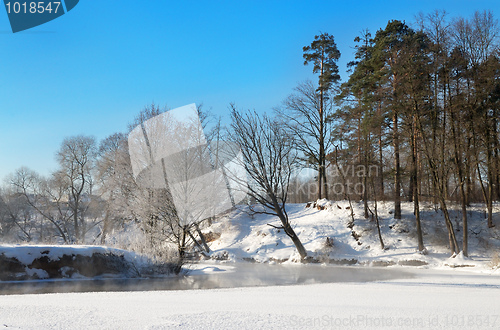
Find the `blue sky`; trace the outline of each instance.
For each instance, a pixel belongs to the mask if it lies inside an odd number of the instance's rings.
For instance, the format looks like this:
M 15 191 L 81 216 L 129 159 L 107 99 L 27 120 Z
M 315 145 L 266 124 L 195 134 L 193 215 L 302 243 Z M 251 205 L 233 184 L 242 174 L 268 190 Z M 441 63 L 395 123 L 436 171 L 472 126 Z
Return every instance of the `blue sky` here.
M 280 104 L 299 82 L 315 78 L 310 67 L 303 66 L 302 47 L 311 43 L 316 33 L 327 32 L 334 35 L 342 56 L 339 63 L 342 78 L 346 79 L 345 64 L 352 59 L 354 37 L 367 27 L 373 32 L 384 27 L 390 19 L 406 20 L 409 24 L 418 12 L 428 13 L 438 9 L 445 9 L 451 17 L 461 16 L 468 17 L 476 10 L 489 9 L 500 16 L 500 2 L 496 0 L 410 1 L 305 1 L 243 1 L 184 1 L 144 0 L 94 1 L 82 0 L 73 10 L 57 19 L 24 32 L 12 34 L 6 12 L 0 8 L 0 180 L 21 166 L 27 166 L 45 175 L 57 167 L 54 156 L 64 137 L 81 134 L 92 135 L 100 139 L 117 132 L 125 132 L 128 124 L 144 106 L 153 102 L 173 108 L 192 103 L 202 103 L 216 115 L 227 115 L 229 102 L 234 102 L 239 107 L 267 111 Z

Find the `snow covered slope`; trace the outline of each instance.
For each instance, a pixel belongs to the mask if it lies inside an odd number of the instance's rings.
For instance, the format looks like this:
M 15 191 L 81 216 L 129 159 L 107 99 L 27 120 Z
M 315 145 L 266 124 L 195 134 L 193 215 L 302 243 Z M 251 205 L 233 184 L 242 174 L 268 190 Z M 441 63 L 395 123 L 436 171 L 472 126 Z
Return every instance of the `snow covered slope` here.
M 431 205 L 424 206 L 421 210 L 422 225 L 424 233 L 424 243 L 428 253 L 424 254 L 417 252 L 416 230 L 412 203 L 402 203 L 403 219 L 395 220 L 392 215 L 393 203 L 378 202 L 378 212 L 385 249 L 381 248 L 375 221 L 363 218 L 363 203 L 352 203 L 355 216 L 354 226 L 350 229 L 351 213 L 348 201 L 330 201 L 322 200 L 317 202 L 315 207 L 306 207 L 306 204 L 289 204 L 287 210 L 292 225 L 311 257 L 317 262 L 344 264 L 357 264 L 379 266 L 389 266 L 393 265 L 431 267 L 462 267 L 479 271 L 489 271 L 496 266 L 500 244 L 500 231 L 496 228 L 487 228 L 487 222 L 484 218 L 484 206 L 472 206 L 469 211 L 469 259 L 461 255 L 451 258 L 448 246 L 448 237 L 442 212 Z M 211 242 L 212 258 L 220 260 L 268 262 L 293 262 L 299 259 L 292 242 L 282 230 L 275 229 L 267 224 L 280 225 L 278 218 L 260 214 L 251 215 L 247 207 L 242 206 L 204 230 L 219 238 Z M 450 213 L 461 246 L 461 214 L 452 208 Z M 495 218 L 500 217 L 497 204 Z

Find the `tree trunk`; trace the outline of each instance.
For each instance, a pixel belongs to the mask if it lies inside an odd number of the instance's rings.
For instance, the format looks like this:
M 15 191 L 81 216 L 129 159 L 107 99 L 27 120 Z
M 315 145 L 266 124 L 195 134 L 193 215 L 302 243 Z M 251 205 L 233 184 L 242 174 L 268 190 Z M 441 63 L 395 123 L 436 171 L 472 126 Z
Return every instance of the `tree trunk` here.
M 210 249 L 207 244 L 205 237 L 201 231 L 198 223 L 195 223 L 194 225 L 197 233 L 200 238 L 201 241 L 205 252 L 209 253 L 210 251 Z
M 78 211 L 79 204 L 75 197 L 75 206 L 73 210 L 73 219 L 75 231 L 75 237 L 76 243 L 80 243 L 80 228 L 78 220 Z
M 500 148 L 499 135 L 497 130 L 498 122 L 496 118 L 494 118 L 493 121 L 493 132 L 494 140 L 493 138 L 494 144 L 494 170 L 495 168 L 494 175 L 494 186 L 496 187 L 495 192 L 495 200 L 500 200 L 500 156 L 499 158 Z
M 497 115 L 493 117 L 492 122 L 493 144 L 494 154 L 494 158 L 493 162 L 494 166 L 494 187 L 496 187 L 495 192 L 495 198 L 497 201 L 500 200 L 500 159 L 499 155 L 500 151 L 500 145 L 498 127 L 498 111 Z
M 408 202 L 411 203 L 413 202 L 414 192 L 415 183 L 415 179 L 413 175 L 410 175 L 410 178 L 408 192 Z M 413 150 L 413 145 L 412 148 Z M 414 212 L 415 214 L 415 209 Z
M 380 199 L 383 200 L 385 199 L 384 184 L 384 175 L 383 170 L 384 172 L 383 161 L 383 154 L 382 137 L 380 133 L 379 140 L 379 174 L 378 172 L 379 177 L 380 195 Z
M 414 211 L 416 220 L 416 224 L 418 245 L 418 250 L 421 252 L 425 251 L 425 247 L 423 241 L 423 235 L 421 227 L 419 204 L 418 166 L 418 162 L 417 139 L 418 135 L 416 119 L 415 116 L 412 124 L 413 132 L 411 137 L 412 157 L 412 176 L 414 184 L 412 193 L 413 195 L 414 207 Z M 417 111 L 417 108 L 415 104 L 415 111 Z
M 445 222 L 448 229 L 449 239 L 450 249 L 452 254 L 455 255 L 459 253 L 459 247 L 454 230 L 453 225 L 450 218 L 444 198 L 443 199 L 441 195 L 440 202 L 441 206 L 445 218 Z
M 319 121 L 319 146 L 318 169 L 318 199 L 322 199 L 323 195 L 323 190 L 322 192 L 323 186 L 326 190 L 326 182 L 324 182 L 325 175 L 324 174 L 324 160 L 325 156 L 324 143 L 324 120 L 323 116 L 324 104 L 324 98 L 322 86 L 320 84 L 320 101 L 319 116 L 320 120 Z M 321 63 L 321 76 L 323 73 L 323 63 Z M 327 193 L 325 189 L 324 195 L 325 193 L 325 198 L 327 198 Z
M 439 202 L 445 218 L 445 223 L 448 230 L 448 234 L 451 253 L 454 255 L 459 253 L 459 249 L 457 240 L 454 232 L 453 225 L 449 216 L 446 204 L 444 186 L 442 181 L 447 178 L 441 177 L 442 171 L 439 171 L 435 163 L 436 159 L 433 155 L 434 150 L 430 151 L 425 136 L 422 139 L 422 143 L 426 156 L 433 180 L 435 184 L 438 188 L 438 192 Z M 423 134 L 422 125 L 420 119 L 417 114 L 416 118 L 419 131 Z
M 368 200 L 367 181 L 367 177 L 366 172 L 363 178 L 363 195 L 364 211 L 364 215 L 365 219 L 369 218 L 368 209 Z M 367 166 L 366 167 L 367 169 Z
M 451 108 L 451 119 L 452 132 L 454 148 L 454 155 L 457 172 L 458 176 L 460 191 L 461 205 L 462 211 L 463 233 L 463 249 L 462 249 L 464 256 L 468 256 L 468 230 L 467 207 L 467 200 L 465 188 L 465 180 L 463 172 L 462 163 L 461 151 L 459 139 L 456 127 L 456 121 L 457 119 L 453 108 Z
M 298 237 L 295 233 L 292 227 L 288 224 L 285 228 L 285 230 L 286 234 L 290 237 L 296 248 L 301 258 L 301 260 L 305 260 L 307 256 L 307 253 L 303 245 Z
M 102 228 L 100 241 L 101 245 L 105 245 L 105 240 L 107 236 L 109 224 L 109 212 L 107 209 L 105 216 L 103 220 L 103 228 Z
M 493 162 L 492 138 L 490 129 L 490 125 L 487 114 L 486 119 L 487 121 L 486 126 L 486 137 L 487 165 L 488 189 L 488 198 L 487 202 L 488 216 L 488 227 L 490 228 L 494 227 L 493 222 L 492 214 L 493 192 L 493 184 L 494 180 L 493 167 L 494 167 Z
M 385 246 L 381 233 L 380 224 L 378 214 L 378 206 L 375 189 L 375 186 L 373 178 L 371 180 L 373 192 L 374 194 L 374 209 L 375 217 L 377 228 L 378 235 L 382 250 L 385 250 Z
M 401 219 L 401 209 L 400 188 L 401 184 L 400 183 L 400 159 L 399 142 L 398 121 L 398 117 L 396 112 L 394 110 L 393 119 L 393 135 L 394 157 L 395 166 L 394 183 L 394 219 Z
M 182 236 L 179 242 L 178 247 L 178 258 L 174 271 L 175 274 L 179 274 L 182 269 L 182 265 L 184 264 L 185 258 L 185 248 L 187 236 L 187 226 L 183 226 L 182 229 Z
M 382 130 L 382 125 L 379 125 L 378 143 L 379 163 L 379 171 L 378 175 L 379 175 L 380 197 L 379 199 L 383 200 L 385 199 L 384 184 L 384 172 L 383 151 Z M 379 102 L 378 108 L 379 116 L 381 112 L 381 106 Z M 376 193 L 375 191 L 374 194 Z
M 303 260 L 307 257 L 307 253 L 303 245 L 293 229 L 290 225 L 286 211 L 282 210 L 280 205 L 275 196 L 271 196 L 272 201 L 276 214 L 280 220 L 283 228 L 287 236 L 290 237 L 296 248 L 302 260 Z
M 324 98 L 323 91 L 321 88 L 320 93 L 320 101 L 319 118 L 320 116 L 319 128 L 320 132 L 319 133 L 319 163 L 318 184 L 319 186 L 318 199 L 324 198 L 328 199 L 328 188 L 326 178 L 326 158 L 325 143 L 324 120 Z
M 367 190 L 368 184 L 367 178 L 368 164 L 368 158 L 366 144 L 367 139 L 365 136 L 365 148 L 363 158 L 364 173 L 363 180 L 363 185 L 362 183 L 363 188 L 362 197 L 364 205 L 364 215 L 365 219 L 369 218 L 368 207 L 368 188 Z

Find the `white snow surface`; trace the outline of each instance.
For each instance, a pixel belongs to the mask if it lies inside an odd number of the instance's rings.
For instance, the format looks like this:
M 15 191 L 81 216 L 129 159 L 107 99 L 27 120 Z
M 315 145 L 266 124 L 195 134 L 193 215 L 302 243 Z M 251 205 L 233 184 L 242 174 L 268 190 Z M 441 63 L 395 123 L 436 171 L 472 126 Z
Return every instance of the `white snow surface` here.
M 417 251 L 416 227 L 413 212 L 413 203 L 402 202 L 402 220 L 393 219 L 393 202 L 378 202 L 378 212 L 385 249 L 381 248 L 376 227 L 376 222 L 363 216 L 363 202 L 352 202 L 355 221 L 352 230 L 348 226 L 351 221 L 351 212 L 348 201 L 336 201 L 320 200 L 315 203 L 325 209 L 305 208 L 306 204 L 288 204 L 287 211 L 291 224 L 310 256 L 321 262 L 338 261 L 350 261 L 367 266 L 418 266 L 422 268 L 454 268 L 471 271 L 492 273 L 499 267 L 500 237 L 499 222 L 495 228 L 487 228 L 484 205 L 474 205 L 469 208 L 468 214 L 469 238 L 469 257 L 460 254 L 452 257 L 448 245 L 448 235 L 441 210 L 423 202 L 420 210 L 426 254 Z M 282 230 L 278 230 L 268 225 L 280 226 L 279 218 L 264 214 L 250 214 L 248 207 L 240 207 L 203 231 L 221 234 L 220 238 L 210 243 L 213 258 L 236 261 L 253 259 L 258 262 L 297 262 L 299 257 L 292 242 Z M 459 244 L 462 247 L 462 221 L 459 206 L 450 203 L 449 210 Z M 500 220 L 500 205 L 496 204 L 494 208 L 494 224 Z M 358 241 L 352 236 L 353 230 L 359 236 Z M 326 245 L 327 238 L 334 244 L 330 247 Z M 370 202 L 370 209 L 374 212 L 374 203 Z
M 0 296 L 0 328 L 11 329 L 254 329 L 375 329 L 379 328 L 400 329 L 428 328 L 441 329 L 498 329 L 500 325 L 500 277 L 495 275 L 473 274 L 444 270 L 434 271 L 416 269 L 418 276 L 413 279 L 364 283 L 340 283 L 203 290 L 173 291 L 76 293 Z
M 360 245 L 347 226 L 350 220 L 350 212 L 345 201 L 320 201 L 326 208 L 322 210 L 305 208 L 305 204 L 290 205 L 288 211 L 293 227 L 310 255 L 326 263 L 330 260 L 357 260 L 358 264 L 368 266 L 382 260 L 392 265 L 384 270 L 403 270 L 415 276 L 372 282 L 348 282 L 317 284 L 305 284 L 180 291 L 63 293 L 53 294 L 0 296 L 0 328 L 11 329 L 167 329 L 174 328 L 197 329 L 373 329 L 381 328 L 398 329 L 432 328 L 437 329 L 500 329 L 500 273 L 498 269 L 499 233 L 497 228 L 487 229 L 483 206 L 473 206 L 470 211 L 469 257 L 460 254 L 451 258 L 447 246 L 447 236 L 441 213 L 430 206 L 423 206 L 422 218 L 425 244 L 429 254 L 417 253 L 412 205 L 403 203 L 403 220 L 394 220 L 391 214 L 392 203 L 379 203 L 382 233 L 387 249 L 380 249 L 375 222 L 362 218 L 362 203 L 354 203 L 355 223 L 353 229 L 359 236 Z M 211 243 L 212 256 L 227 260 L 217 262 L 211 261 L 194 266 L 191 275 L 211 276 L 233 271 L 233 263 L 248 258 L 261 262 L 275 263 L 283 261 L 291 267 L 308 267 L 294 262 L 298 257 L 293 245 L 283 232 L 271 227 L 266 224 L 279 225 L 276 218 L 265 215 L 249 215 L 244 208 L 239 208 L 203 230 L 221 235 Z M 42 253 L 48 246 L 1 246 L 0 251 L 28 262 Z M 68 246 L 51 250 L 51 258 L 80 249 L 78 253 L 88 254 L 108 248 L 85 246 Z M 452 208 L 451 213 L 456 228 L 460 229 L 460 213 Z M 417 268 L 404 265 L 415 261 L 426 262 Z M 326 237 L 333 239 L 333 247 L 325 245 Z M 498 221 L 498 204 L 495 208 L 495 221 Z M 123 250 L 112 249 L 117 255 Z M 460 232 L 457 233 L 461 245 Z
M 94 253 L 106 254 L 111 253 L 118 256 L 124 256 L 127 260 L 131 261 L 136 258 L 134 253 L 125 250 L 103 246 L 83 245 L 0 245 L 0 254 L 5 254 L 5 256 L 10 258 L 14 257 L 22 263 L 29 266 L 35 259 L 47 256 L 51 260 L 57 260 L 65 255 L 79 255 L 91 257 Z

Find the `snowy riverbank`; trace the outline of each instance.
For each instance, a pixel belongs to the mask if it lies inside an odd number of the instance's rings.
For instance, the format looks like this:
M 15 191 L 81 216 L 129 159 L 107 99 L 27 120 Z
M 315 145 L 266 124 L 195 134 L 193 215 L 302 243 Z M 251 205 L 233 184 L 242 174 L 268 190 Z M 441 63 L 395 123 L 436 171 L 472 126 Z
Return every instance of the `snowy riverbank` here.
M 421 210 L 422 225 L 427 253 L 423 254 L 418 252 L 412 203 L 402 203 L 403 219 L 399 220 L 394 219 L 392 213 L 393 203 L 385 202 L 378 203 L 378 212 L 380 219 L 381 233 L 386 249 L 381 248 L 375 222 L 363 217 L 362 203 L 353 203 L 354 226 L 350 228 L 351 212 L 347 201 L 329 201 L 323 200 L 318 203 L 321 207 L 307 208 L 305 204 L 289 204 L 287 210 L 291 223 L 306 249 L 315 262 L 340 264 L 374 266 L 413 266 L 425 268 L 465 268 L 469 271 L 493 273 L 498 266 L 500 246 L 500 232 L 497 227 L 488 228 L 484 213 L 484 206 L 479 205 L 469 208 L 469 258 L 459 255 L 451 259 L 448 245 L 448 236 L 442 212 L 431 205 L 424 205 Z M 272 227 L 267 224 L 279 225 L 277 217 L 260 214 L 250 215 L 247 207 L 241 207 L 204 230 L 217 238 L 210 245 L 212 258 L 231 262 L 243 260 L 257 262 L 297 262 L 299 257 L 291 241 L 283 232 Z M 456 234 L 461 245 L 461 214 L 451 206 L 450 214 L 454 223 Z M 495 208 L 494 219 L 498 220 L 500 214 L 498 204 Z
M 416 275 L 412 278 L 369 282 L 314 284 L 180 291 L 118 292 L 77 293 L 2 296 L 0 300 L 0 325 L 7 329 L 90 329 L 167 329 L 174 328 L 197 329 L 362 329 L 386 328 L 390 329 L 415 328 L 494 329 L 500 327 L 500 277 L 495 275 L 475 274 L 454 271 L 413 269 Z

